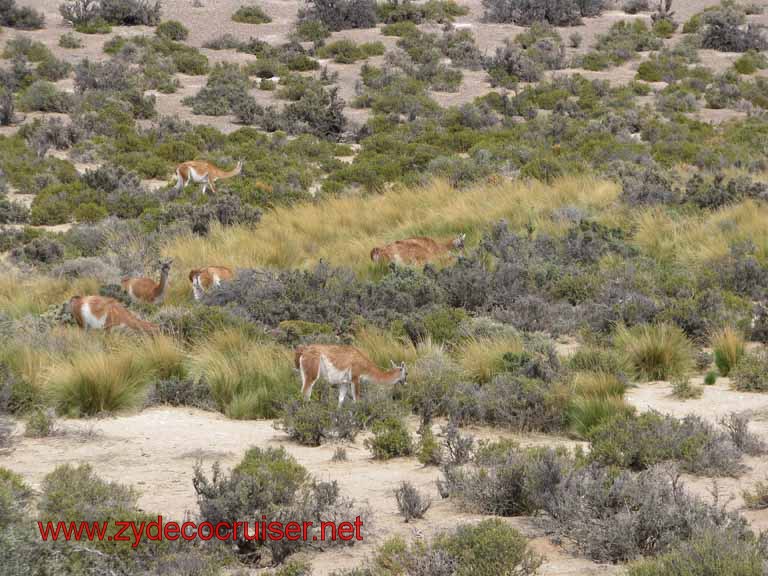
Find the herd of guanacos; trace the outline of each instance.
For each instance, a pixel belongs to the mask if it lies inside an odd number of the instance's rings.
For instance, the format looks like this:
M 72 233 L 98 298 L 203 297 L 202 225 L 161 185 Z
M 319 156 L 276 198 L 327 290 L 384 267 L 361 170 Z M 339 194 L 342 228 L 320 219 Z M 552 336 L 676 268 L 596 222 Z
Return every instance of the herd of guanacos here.
M 381 369 L 356 346 L 313 344 L 296 348 L 294 356 L 295 367 L 300 372 L 304 397 L 309 400 L 314 384 L 321 378 L 339 387 L 339 404 L 343 403 L 350 388 L 353 401 L 361 397 L 361 383 L 386 385 L 405 384 L 407 376 L 407 370 L 404 362 L 398 365 L 393 362 L 391 369 Z M 95 295 L 72 297 L 64 308 L 72 316 L 79 327 L 86 330 L 110 330 L 123 328 L 152 333 L 159 332 L 159 325 L 138 318 L 116 299 Z M 444 241 L 424 237 L 416 237 L 399 240 L 384 246 L 373 248 L 369 256 L 373 262 L 394 262 L 400 264 L 422 264 L 464 248 L 465 233 Z M 235 170 L 225 171 L 208 162 L 193 161 L 180 164 L 176 170 L 177 190 L 181 190 L 191 181 L 202 184 L 204 194 L 208 186 L 216 193 L 215 181 L 242 173 L 242 161 L 238 162 Z M 132 301 L 161 304 L 166 291 L 172 260 L 160 262 L 160 276 L 159 283 L 148 277 L 125 277 L 120 285 Z M 234 278 L 233 270 L 224 266 L 209 266 L 191 270 L 188 275 L 194 298 L 199 301 L 206 291 Z

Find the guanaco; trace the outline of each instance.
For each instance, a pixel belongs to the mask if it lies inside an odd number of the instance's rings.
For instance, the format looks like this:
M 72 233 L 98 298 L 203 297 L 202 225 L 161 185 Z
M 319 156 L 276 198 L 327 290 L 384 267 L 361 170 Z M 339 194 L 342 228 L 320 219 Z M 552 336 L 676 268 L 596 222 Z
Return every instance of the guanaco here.
M 294 362 L 301 375 L 303 396 L 306 400 L 310 399 L 313 387 L 318 379 L 322 378 L 332 384 L 339 384 L 339 406 L 343 403 L 351 384 L 352 397 L 355 402 L 361 397 L 361 383 L 390 385 L 406 383 L 407 373 L 405 362 L 397 366 L 393 361 L 391 370 L 382 370 L 355 346 L 325 345 L 316 344 L 307 346 L 300 346 L 295 351 Z
M 165 295 L 168 282 L 168 277 L 173 260 L 169 259 L 160 262 L 160 278 L 159 283 L 150 278 L 144 277 L 127 277 L 123 279 L 121 283 L 122 287 L 133 301 L 138 301 L 156 304 L 161 303 Z
M 466 234 L 461 234 L 450 240 L 446 241 L 438 241 L 428 237 L 417 237 L 400 240 L 384 246 L 373 248 L 370 254 L 371 260 L 375 262 L 395 262 L 401 264 L 417 264 L 426 262 L 437 258 L 453 251 L 463 250 Z
M 192 285 L 193 293 L 195 300 L 200 300 L 205 292 L 212 286 L 216 287 L 220 286 L 222 280 L 231 280 L 234 276 L 233 271 L 229 268 L 222 266 L 210 266 L 202 268 L 190 270 L 189 279 Z
M 178 193 L 191 181 L 203 184 L 202 193 L 205 194 L 208 186 L 210 186 L 212 191 L 216 194 L 215 182 L 218 180 L 232 177 L 241 174 L 243 162 L 238 160 L 236 167 L 230 171 L 226 171 L 219 168 L 210 162 L 204 161 L 189 161 L 178 165 L 175 174 L 177 179 L 176 188 Z
M 115 328 L 127 328 L 138 331 L 153 332 L 159 331 L 158 325 L 143 320 L 135 316 L 116 300 L 111 298 L 92 295 L 90 296 L 75 296 L 70 299 L 66 306 L 80 328 L 86 329 L 110 331 Z

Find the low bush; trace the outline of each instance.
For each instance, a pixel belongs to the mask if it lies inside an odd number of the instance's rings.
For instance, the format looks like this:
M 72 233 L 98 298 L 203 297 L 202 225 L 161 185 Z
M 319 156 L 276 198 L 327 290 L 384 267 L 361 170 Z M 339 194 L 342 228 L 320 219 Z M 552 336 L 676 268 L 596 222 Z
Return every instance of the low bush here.
M 765 453 L 768 448 L 767 444 L 761 440 L 759 436 L 749 430 L 749 417 L 735 413 L 732 413 L 720 420 L 720 424 L 724 427 L 734 444 L 743 452 L 753 456 L 757 456 Z
M 594 428 L 589 436 L 591 446 L 589 457 L 592 461 L 609 466 L 618 466 L 635 470 L 642 470 L 666 461 L 677 461 L 684 470 L 697 474 L 738 475 L 742 470 L 741 453 L 729 435 L 716 429 L 697 416 L 689 415 L 681 420 L 654 412 L 647 412 L 636 416 L 627 416 L 615 418 Z
M 715 371 L 708 371 L 705 376 L 704 380 L 704 384 L 710 386 L 715 384 L 717 380 L 719 374 Z
M 262 24 L 271 22 L 272 20 L 260 6 L 256 5 L 250 5 L 246 6 L 242 6 L 236 10 L 232 16 L 232 20 L 239 23 L 256 24 Z
M 734 63 L 734 70 L 740 74 L 749 75 L 768 67 L 768 59 L 760 52 L 754 50 L 750 50 L 738 58 Z
M 431 505 L 430 499 L 421 493 L 409 482 L 403 481 L 395 491 L 395 497 L 400 514 L 403 516 L 405 522 L 407 523 L 414 519 L 418 519 L 423 518 Z
M 638 19 L 631 22 L 627 21 L 620 21 L 612 25 L 607 33 L 599 36 L 594 51 L 584 56 L 581 65 L 590 70 L 601 70 L 613 65 L 619 65 L 635 57 L 637 52 L 645 52 L 662 48 L 663 42 L 643 21 Z
M 317 51 L 317 56 L 321 58 L 332 58 L 336 63 L 348 64 L 374 56 L 384 54 L 385 48 L 382 42 L 370 42 L 358 44 L 351 40 L 347 39 L 342 39 L 326 44 Z
M 759 392 L 768 391 L 768 353 L 762 349 L 758 351 L 747 353 L 743 356 L 731 374 L 731 380 L 735 389 L 743 391 L 757 391 Z
M 39 438 L 44 437 L 48 437 L 56 431 L 55 420 L 55 415 L 50 412 L 44 407 L 38 407 L 28 414 L 26 419 L 25 436 Z M 3 522 L 0 519 L 0 524 Z
M 174 41 L 182 41 L 186 40 L 189 34 L 189 30 L 180 22 L 176 20 L 168 20 L 160 23 L 154 32 L 159 36 Z
M 38 80 L 25 89 L 21 94 L 19 98 L 19 104 L 22 109 L 26 111 L 33 111 L 65 113 L 71 110 L 73 103 L 71 96 L 69 94 L 59 91 L 54 84 L 45 80 Z
M 693 365 L 693 349 L 691 343 L 682 331 L 676 326 L 669 324 L 663 323 L 651 325 L 642 325 L 631 328 L 621 327 L 617 330 L 614 343 L 637 378 L 648 380 L 664 380 L 670 377 L 684 375 Z
M 728 52 L 746 52 L 750 50 L 760 51 L 765 49 L 768 44 L 764 34 L 764 27 L 753 24 L 745 24 L 746 16 L 742 8 L 734 4 L 725 4 L 718 9 L 705 11 L 702 15 L 701 48 L 711 49 Z
M 422 426 L 418 433 L 419 437 L 418 443 L 416 449 L 416 454 L 419 461 L 426 466 L 432 465 L 436 466 L 441 464 L 443 459 L 441 444 L 436 439 L 434 434 L 429 426 Z
M 703 390 L 701 386 L 693 385 L 687 377 L 681 377 L 673 380 L 672 383 L 672 395 L 676 398 L 682 400 L 700 398 L 703 394 Z
M 0 3 L 0 26 L 4 26 L 24 30 L 32 30 L 43 29 L 45 22 L 45 18 L 43 13 L 26 6 L 22 7 L 17 6 L 15 0 L 2 0 Z
M 742 491 L 742 495 L 746 507 L 753 510 L 760 510 L 768 508 L 768 482 L 757 481 L 750 489 L 746 489 Z
M 491 22 L 502 23 L 512 23 L 522 26 L 528 26 L 537 22 L 546 22 L 554 26 L 568 26 L 581 24 L 581 17 L 590 17 L 599 15 L 602 10 L 603 4 L 602 0 L 588 1 L 562 0 L 549 0 L 545 2 L 538 2 L 530 0 L 483 0 L 484 14 L 485 19 Z
M 374 423 L 372 429 L 373 437 L 365 440 L 366 447 L 370 449 L 375 458 L 384 460 L 396 457 L 405 456 L 410 456 L 413 452 L 413 444 L 411 436 L 405 423 L 402 419 L 394 417 L 388 417 L 383 420 Z
M 664 554 L 680 545 L 684 545 L 708 530 L 721 530 L 736 539 L 750 538 L 750 533 L 745 520 L 736 513 L 725 511 L 723 507 L 706 503 L 688 494 L 676 473 L 668 468 L 656 467 L 637 474 L 626 471 L 617 473 L 611 469 L 593 465 L 575 469 L 559 483 L 555 496 L 545 501 L 544 508 L 553 518 L 553 528 L 556 533 L 574 543 L 583 554 L 598 562 L 623 562 L 645 556 Z
M 183 104 L 192 106 L 193 113 L 218 116 L 230 114 L 244 101 L 251 97 L 248 93 L 251 83 L 246 73 L 236 64 L 218 63 L 210 70 L 206 85 L 195 96 L 184 99 Z
M 307 9 L 299 12 L 299 26 L 302 22 L 315 20 L 320 22 L 331 31 L 338 31 L 346 29 L 363 28 L 373 28 L 377 22 L 376 3 L 372 0 L 309 0 Z
M 670 550 L 657 558 L 641 560 L 629 566 L 627 576 L 688 576 L 694 574 L 730 574 L 734 576 L 761 576 L 764 572 L 764 553 L 760 544 L 756 539 L 731 533 L 727 530 L 714 528 L 695 535 L 689 540 L 677 544 Z
M 261 559 L 266 548 L 273 564 L 279 564 L 303 546 L 312 546 L 313 537 L 318 541 L 321 522 L 333 518 L 354 518 L 361 515 L 361 511 L 356 509 L 353 502 L 340 496 L 337 483 L 315 482 L 300 464 L 282 448 L 278 449 L 270 448 L 263 450 L 254 446 L 247 451 L 242 461 L 227 475 L 223 473 L 217 462 L 212 469 L 212 475 L 209 479 L 198 465 L 195 469 L 193 483 L 198 496 L 201 518 L 215 525 L 223 521 L 233 523 L 238 519 L 244 522 L 261 521 L 263 514 L 276 521 L 311 522 L 313 527 L 308 530 L 308 539 L 301 541 L 255 541 L 240 533 L 233 536 L 237 551 L 252 563 Z

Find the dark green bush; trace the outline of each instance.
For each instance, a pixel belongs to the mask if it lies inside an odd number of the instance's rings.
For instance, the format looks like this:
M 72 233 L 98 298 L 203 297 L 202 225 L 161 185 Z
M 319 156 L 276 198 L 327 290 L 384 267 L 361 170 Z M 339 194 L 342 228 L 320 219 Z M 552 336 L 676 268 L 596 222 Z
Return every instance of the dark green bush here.
M 189 31 L 182 23 L 176 20 L 168 20 L 160 23 L 154 32 L 159 36 L 175 41 L 183 41 L 187 39 Z
M 374 423 L 372 429 L 373 437 L 366 440 L 366 445 L 372 452 L 375 459 L 388 459 L 401 456 L 407 456 L 412 454 L 413 450 L 412 439 L 404 420 L 394 417 L 388 417 L 381 421 Z
M 271 19 L 261 7 L 257 5 L 250 5 L 248 6 L 241 6 L 232 16 L 232 20 L 239 23 L 256 24 L 262 24 L 271 22 Z

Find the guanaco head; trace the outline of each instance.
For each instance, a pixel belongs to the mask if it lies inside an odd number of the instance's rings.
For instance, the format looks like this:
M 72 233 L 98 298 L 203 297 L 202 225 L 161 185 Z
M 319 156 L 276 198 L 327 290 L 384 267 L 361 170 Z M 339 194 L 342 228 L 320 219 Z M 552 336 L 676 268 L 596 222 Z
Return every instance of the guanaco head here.
M 170 269 L 173 262 L 173 258 L 167 258 L 169 259 L 159 261 L 159 265 L 161 273 L 167 273 Z
M 457 235 L 455 239 L 452 242 L 453 248 L 457 250 L 463 250 L 465 241 L 466 235 L 465 233 L 460 233 L 462 234 Z
M 189 272 L 189 281 L 194 284 L 195 279 L 200 272 L 200 270 L 198 269 L 194 269 Z
M 406 384 L 407 378 L 407 370 L 405 362 L 401 362 L 399 366 L 393 361 L 391 361 L 391 366 L 392 364 L 393 369 L 399 369 L 400 373 L 396 384 Z
M 373 262 L 378 262 L 380 259 L 382 251 L 380 247 L 375 247 L 371 250 L 370 255 L 370 257 Z

